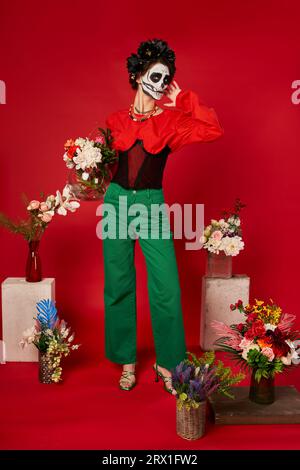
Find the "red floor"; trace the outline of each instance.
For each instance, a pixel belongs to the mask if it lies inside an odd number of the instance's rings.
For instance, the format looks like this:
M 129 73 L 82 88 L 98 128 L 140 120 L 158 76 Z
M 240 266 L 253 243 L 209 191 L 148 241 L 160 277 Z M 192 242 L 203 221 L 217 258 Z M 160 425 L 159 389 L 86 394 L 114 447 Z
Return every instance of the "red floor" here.
M 162 382 L 156 383 L 151 365 L 154 361 L 154 354 L 144 354 L 140 351 L 138 385 L 130 392 L 117 389 L 120 367 L 104 359 L 97 363 L 91 363 L 81 357 L 79 362 L 68 360 L 64 370 L 64 384 L 44 385 L 39 383 L 37 377 L 37 363 L 10 363 L 0 366 L 0 377 L 1 381 L 0 396 L 1 410 L 0 449 L 7 449 L 300 449 L 300 425 L 215 426 L 209 423 L 205 437 L 192 442 L 186 441 L 176 435 L 175 420 L 175 398 L 163 390 Z M 293 384 L 300 390 L 299 370 L 295 369 L 292 373 L 279 377 L 277 381 L 278 385 Z

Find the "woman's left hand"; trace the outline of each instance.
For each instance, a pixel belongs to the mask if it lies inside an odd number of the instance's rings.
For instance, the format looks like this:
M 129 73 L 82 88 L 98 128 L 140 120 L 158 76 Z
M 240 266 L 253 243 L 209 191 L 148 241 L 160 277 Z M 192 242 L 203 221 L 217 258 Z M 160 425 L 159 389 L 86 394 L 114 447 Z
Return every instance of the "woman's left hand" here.
M 178 84 L 174 79 L 169 85 L 166 90 L 165 95 L 166 96 L 172 101 L 163 105 L 165 106 L 175 106 L 177 96 L 181 90 L 181 89 Z

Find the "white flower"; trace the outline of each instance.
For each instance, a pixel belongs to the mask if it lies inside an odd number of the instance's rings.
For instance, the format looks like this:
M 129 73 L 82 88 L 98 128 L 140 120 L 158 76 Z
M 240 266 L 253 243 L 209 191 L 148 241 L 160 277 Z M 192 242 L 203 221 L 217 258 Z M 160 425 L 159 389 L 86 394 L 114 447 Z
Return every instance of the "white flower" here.
M 88 139 L 81 138 L 77 138 L 75 141 L 75 145 L 77 145 L 81 147 L 81 148 L 85 145 L 88 140 Z
M 85 172 L 83 172 L 81 176 L 84 181 L 88 180 L 89 178 L 89 173 Z
M 265 327 L 266 331 L 269 330 L 274 331 L 276 329 L 276 325 L 270 324 L 272 323 L 269 323 L 265 324 Z
M 32 327 L 25 330 L 22 335 L 22 339 L 19 344 L 24 348 L 24 346 L 31 344 L 35 339 L 36 331 L 35 326 L 32 326 Z
M 68 342 L 72 342 L 74 340 L 75 334 L 74 333 L 68 338 Z
M 283 356 L 280 358 L 283 364 L 286 365 L 291 365 L 291 356 L 293 356 L 289 353 L 288 352 L 287 356 Z
M 249 347 L 245 348 L 242 353 L 242 355 L 243 359 L 247 360 L 247 356 L 249 351 L 255 349 L 259 351 L 260 349 L 260 347 L 256 344 L 252 343 L 254 344 L 249 345 Z
M 291 340 L 286 340 L 286 342 L 291 349 L 291 352 L 288 354 L 290 362 L 296 365 L 300 364 L 300 340 L 290 341 Z
M 207 251 L 214 253 L 219 254 L 220 247 L 221 243 L 221 241 L 216 239 L 210 238 L 209 238 L 207 242 L 203 245 L 204 247 L 205 248 L 209 250 Z
M 59 206 L 58 210 L 57 208 L 57 213 L 64 216 L 67 214 L 67 210 L 71 211 L 69 212 L 74 212 L 81 205 L 76 201 L 69 201 L 72 197 L 72 193 L 69 185 L 66 185 L 63 190 L 63 191 L 62 195 L 57 189 L 56 194 L 55 207 Z
M 97 163 L 102 161 L 102 154 L 100 149 L 94 146 L 92 142 L 87 139 L 86 143 L 81 148 L 76 151 L 77 155 L 73 159 L 76 165 L 76 169 L 80 169 L 84 170 L 87 168 L 93 168 L 97 167 Z
M 207 242 L 207 238 L 205 236 L 201 236 L 200 239 L 200 243 L 204 243 L 203 244 Z
M 220 219 L 219 223 L 221 228 L 221 229 L 225 231 L 229 226 L 229 225 L 224 219 Z
M 238 236 L 232 237 L 225 236 L 221 241 L 221 245 L 220 250 L 224 250 L 225 254 L 230 256 L 234 256 L 238 255 L 240 250 L 244 249 L 244 243 L 241 238 L 241 237 Z

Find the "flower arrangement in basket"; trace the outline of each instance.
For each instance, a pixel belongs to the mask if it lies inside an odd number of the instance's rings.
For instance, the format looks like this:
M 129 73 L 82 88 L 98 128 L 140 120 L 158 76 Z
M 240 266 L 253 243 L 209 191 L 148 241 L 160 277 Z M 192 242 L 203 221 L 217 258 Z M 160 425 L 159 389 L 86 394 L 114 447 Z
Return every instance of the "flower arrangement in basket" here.
M 224 217 L 218 220 L 212 219 L 210 224 L 205 227 L 203 234 L 200 239 L 204 249 L 206 249 L 208 254 L 206 274 L 211 277 L 232 277 L 232 256 L 237 256 L 242 249 L 244 249 L 244 242 L 242 239 L 240 212 L 245 205 L 237 198 L 234 206 L 234 210 L 230 212 L 226 211 L 222 211 Z
M 41 200 L 31 200 L 30 202 L 28 198 L 23 192 L 22 197 L 27 207 L 27 218 L 15 221 L 0 211 L 0 225 L 7 229 L 13 233 L 22 235 L 28 241 L 29 251 L 26 266 L 26 280 L 29 282 L 37 282 L 42 280 L 41 262 L 39 254 L 39 246 L 42 235 L 48 227 L 55 214 L 66 216 L 68 211 L 75 212 L 80 205 L 71 192 L 68 184 L 63 189 L 62 194 L 58 189 L 55 196 L 52 194 L 46 197 L 42 191 L 40 195 Z
M 112 148 L 113 138 L 109 129 L 98 128 L 98 132 L 93 139 L 80 137 L 74 140 L 68 139 L 64 145 L 65 152 L 63 158 L 67 167 L 70 171 L 68 177 L 68 181 L 71 185 L 73 194 L 79 199 L 84 200 L 94 200 L 101 199 L 111 178 L 111 172 L 110 167 L 118 159 L 116 150 Z
M 39 351 L 39 380 L 43 383 L 56 383 L 62 380 L 62 376 L 61 358 L 70 355 L 71 350 L 75 350 L 79 348 L 80 344 L 72 344 L 74 337 L 74 333 L 72 333 L 64 320 L 60 320 L 57 314 L 57 310 L 53 301 L 49 299 L 43 299 L 36 304 L 38 314 L 34 319 L 36 320 L 35 325 L 23 332 L 23 337 L 19 344 L 23 347 L 33 343 Z
M 233 374 L 230 367 L 225 367 L 222 361 L 216 359 L 214 351 L 210 351 L 199 357 L 190 352 L 187 352 L 187 358 L 180 362 L 172 372 L 172 385 L 177 392 L 176 399 L 176 424 L 177 434 L 186 439 L 196 439 L 202 436 L 205 432 L 206 412 L 207 399 L 216 391 L 231 398 L 235 398 L 230 391 L 230 387 L 244 379 L 244 373 Z
M 237 361 L 242 368 L 252 371 L 249 398 L 256 403 L 266 404 L 274 402 L 274 378 L 276 374 L 286 371 L 289 367 L 300 363 L 300 331 L 292 331 L 295 315 L 283 313 L 281 308 L 270 299 L 268 303 L 255 299 L 255 303 L 246 305 L 240 300 L 230 306 L 232 311 L 238 309 L 246 321 L 229 326 L 217 321 L 212 321 L 212 326 L 219 337 L 215 343 L 224 351 Z

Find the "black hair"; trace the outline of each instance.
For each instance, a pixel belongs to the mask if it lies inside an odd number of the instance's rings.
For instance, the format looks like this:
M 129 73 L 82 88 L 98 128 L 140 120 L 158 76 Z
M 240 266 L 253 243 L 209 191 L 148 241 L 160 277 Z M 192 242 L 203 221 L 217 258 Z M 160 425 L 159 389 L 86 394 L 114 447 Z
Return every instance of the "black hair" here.
M 159 62 L 164 64 L 169 68 L 170 76 L 170 83 L 172 80 L 176 71 L 175 60 L 176 58 L 174 50 L 170 49 L 167 42 L 161 39 L 153 38 L 153 39 L 141 42 L 136 53 L 132 53 L 126 60 L 127 68 L 129 75 L 129 83 L 133 89 L 137 89 L 138 87 L 136 80 L 140 74 L 144 74 L 148 70 L 152 64 Z

